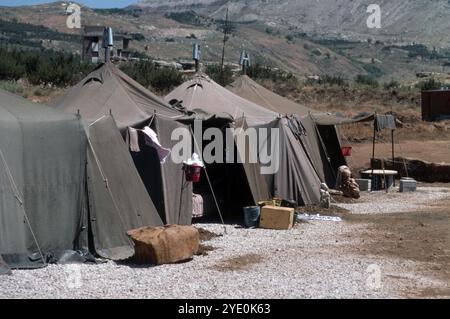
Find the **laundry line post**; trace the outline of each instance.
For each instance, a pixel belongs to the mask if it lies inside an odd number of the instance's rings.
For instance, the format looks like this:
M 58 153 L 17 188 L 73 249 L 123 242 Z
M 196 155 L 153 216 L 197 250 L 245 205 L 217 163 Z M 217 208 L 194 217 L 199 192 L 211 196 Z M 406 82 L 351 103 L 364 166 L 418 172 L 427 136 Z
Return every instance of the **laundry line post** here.
M 394 133 L 395 129 L 391 129 L 391 136 L 392 152 L 392 166 L 395 170 L 395 150 Z M 396 186 L 395 175 L 394 177 L 394 182 L 393 182 L 394 187 Z
M 375 113 L 374 115 L 373 128 L 374 126 L 373 135 L 373 143 L 372 156 L 371 163 L 372 175 L 371 173 L 372 184 L 371 191 L 373 191 L 375 187 L 374 188 L 376 180 L 374 176 L 374 171 L 375 153 L 376 138 L 377 126 L 377 113 Z

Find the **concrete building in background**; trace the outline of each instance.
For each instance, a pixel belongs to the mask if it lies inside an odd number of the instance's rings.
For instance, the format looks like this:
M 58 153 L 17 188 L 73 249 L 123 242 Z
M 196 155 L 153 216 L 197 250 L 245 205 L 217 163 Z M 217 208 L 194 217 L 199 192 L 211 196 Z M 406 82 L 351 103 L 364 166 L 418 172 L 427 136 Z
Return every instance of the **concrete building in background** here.
M 83 40 L 82 56 L 83 60 L 88 62 L 95 63 L 104 62 L 105 56 L 103 45 L 103 34 L 106 27 L 104 26 L 85 26 L 83 29 Z M 111 58 L 121 60 L 127 60 L 131 58 L 130 43 L 133 39 L 131 35 L 124 34 L 114 34 L 114 46 L 111 52 Z

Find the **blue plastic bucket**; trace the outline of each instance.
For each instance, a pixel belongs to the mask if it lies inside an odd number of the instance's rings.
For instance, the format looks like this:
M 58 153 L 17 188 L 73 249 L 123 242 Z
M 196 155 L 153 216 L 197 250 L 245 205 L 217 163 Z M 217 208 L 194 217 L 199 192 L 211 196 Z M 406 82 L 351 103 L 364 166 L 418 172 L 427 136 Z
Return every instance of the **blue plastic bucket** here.
M 258 227 L 259 223 L 260 215 L 260 207 L 258 206 L 251 206 L 249 207 L 244 207 L 243 209 L 244 215 L 244 219 L 245 227 L 250 228 L 254 228 Z

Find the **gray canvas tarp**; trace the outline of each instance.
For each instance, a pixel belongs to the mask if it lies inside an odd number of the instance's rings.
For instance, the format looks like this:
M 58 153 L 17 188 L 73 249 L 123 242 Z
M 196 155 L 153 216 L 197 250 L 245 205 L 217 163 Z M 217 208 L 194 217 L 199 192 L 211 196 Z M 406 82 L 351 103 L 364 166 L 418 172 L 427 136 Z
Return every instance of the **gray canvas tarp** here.
M 126 145 L 112 117 L 106 116 L 91 125 L 89 129 L 89 135 L 90 145 L 88 153 L 88 178 L 90 219 L 95 248 L 96 252 L 102 257 L 114 260 L 124 260 L 134 255 L 134 245 L 126 235 L 126 231 L 146 226 L 159 226 L 163 224 L 155 208 L 135 167 Z
M 183 164 L 177 164 L 173 162 L 169 155 L 165 163 L 161 164 L 161 170 L 163 190 L 166 224 L 190 225 L 192 221 L 192 183 L 186 181 L 183 169 Z M 171 135 L 174 130 L 182 127 L 188 130 L 188 127 L 174 121 L 157 116 L 155 119 L 155 127 L 160 143 L 165 147 L 171 149 L 176 143 L 176 141 L 172 141 Z
M 11 268 L 28 268 L 44 265 L 39 251 L 44 255 L 44 259 L 53 254 L 67 250 L 86 250 L 88 245 L 86 195 L 85 189 L 86 179 L 86 136 L 81 121 L 77 116 L 60 112 L 45 106 L 36 104 L 0 90 L 0 253 Z

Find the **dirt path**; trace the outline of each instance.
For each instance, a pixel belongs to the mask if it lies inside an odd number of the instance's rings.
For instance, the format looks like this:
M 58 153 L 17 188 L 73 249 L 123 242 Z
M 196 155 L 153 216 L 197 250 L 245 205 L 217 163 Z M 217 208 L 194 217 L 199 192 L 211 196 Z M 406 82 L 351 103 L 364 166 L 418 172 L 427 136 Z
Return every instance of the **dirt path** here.
M 438 200 L 426 207 L 412 208 L 408 212 L 372 214 L 345 214 L 344 219 L 354 225 L 365 225 L 365 229 L 355 228 L 358 232 L 351 235 L 359 237 L 360 243 L 352 248 L 358 255 L 373 255 L 380 259 L 380 264 L 387 263 L 391 260 L 401 260 L 400 265 L 405 264 L 404 272 L 401 267 L 385 270 L 383 278 L 384 283 L 395 291 L 401 296 L 407 298 L 450 298 L 450 194 L 446 198 Z M 390 196 L 389 201 L 400 200 L 402 194 L 396 193 Z M 366 195 L 366 201 L 370 195 Z
M 450 140 L 445 141 L 408 141 L 396 144 L 396 156 L 400 156 L 404 157 L 413 158 L 435 163 L 440 163 L 445 162 L 450 163 Z M 372 155 L 372 143 L 366 143 L 364 144 L 356 144 L 352 145 L 353 149 L 352 156 L 348 158 L 348 162 L 351 168 L 355 170 L 358 170 L 369 167 L 370 159 Z M 382 143 L 384 144 L 376 144 L 376 157 L 381 158 L 391 158 L 391 144 Z

